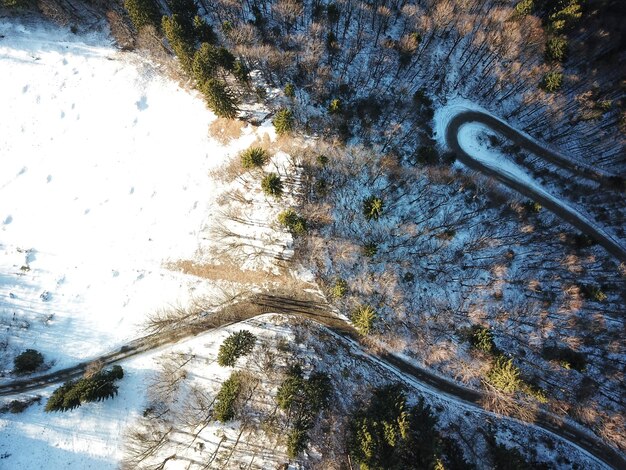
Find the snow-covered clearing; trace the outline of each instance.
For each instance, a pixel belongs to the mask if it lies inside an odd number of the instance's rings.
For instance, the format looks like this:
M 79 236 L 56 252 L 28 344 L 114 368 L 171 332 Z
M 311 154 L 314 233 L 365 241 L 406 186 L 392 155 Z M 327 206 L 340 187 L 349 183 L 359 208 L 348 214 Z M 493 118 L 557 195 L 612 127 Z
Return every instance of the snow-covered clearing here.
M 146 315 L 169 305 L 185 305 L 192 299 L 214 292 L 221 282 L 189 275 L 167 268 L 179 260 L 199 260 L 212 243 L 209 238 L 220 194 L 233 186 L 214 181 L 209 173 L 255 141 L 275 138 L 271 125 L 243 127 L 240 136 L 224 146 L 209 136 L 209 125 L 215 118 L 198 95 L 161 76 L 158 66 L 135 54 L 118 52 L 104 32 L 78 36 L 65 29 L 0 20 L 0 275 L 0 325 L 3 329 L 1 371 L 5 381 L 14 378 L 10 373 L 15 355 L 29 347 L 41 351 L 51 369 L 66 367 L 114 349 L 140 334 L 140 326 Z M 19 416 L 0 416 L 0 454 L 12 454 L 7 460 L 0 459 L 0 468 L 33 468 L 45 462 L 48 468 L 116 468 L 123 428 L 139 414 L 145 400 L 145 377 L 155 365 L 149 356 L 124 364 L 127 376 L 120 384 L 120 397 L 53 417 L 43 413 L 42 406 L 35 406 Z M 265 199 L 254 194 L 254 213 L 259 220 L 273 220 L 280 207 L 269 207 Z M 243 226 L 244 232 L 251 240 L 268 227 Z M 267 267 L 267 259 L 245 266 L 250 269 Z M 283 245 L 289 244 L 290 234 L 282 233 Z

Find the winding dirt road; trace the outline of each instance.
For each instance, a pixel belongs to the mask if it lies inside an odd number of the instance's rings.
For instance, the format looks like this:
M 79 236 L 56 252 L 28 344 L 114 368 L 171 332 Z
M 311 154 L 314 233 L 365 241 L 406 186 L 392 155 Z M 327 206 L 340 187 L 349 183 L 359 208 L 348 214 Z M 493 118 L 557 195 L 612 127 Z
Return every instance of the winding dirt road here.
M 241 301 L 225 306 L 220 310 L 211 314 L 157 333 L 150 334 L 132 341 L 118 350 L 103 355 L 91 361 L 47 374 L 14 381 L 0 386 L 0 396 L 11 396 L 34 391 L 82 376 L 90 365 L 95 362 L 104 367 L 152 350 L 219 328 L 241 322 L 268 313 L 282 314 L 310 320 L 329 329 L 334 333 L 363 350 L 359 336 L 354 328 L 344 320 L 328 313 L 330 309 L 328 305 L 309 295 L 294 296 L 292 292 L 291 293 L 258 294 Z M 626 458 L 618 451 L 604 442 L 592 433 L 571 422 L 547 412 L 539 411 L 534 422 L 527 425 L 539 427 L 580 448 L 610 467 L 617 469 L 626 469 Z M 363 353 L 367 357 L 419 382 L 433 392 L 482 410 L 483 393 L 458 384 L 389 353 Z
M 619 187 L 623 185 L 623 178 L 581 163 L 574 163 L 562 155 L 544 146 L 540 143 L 511 127 L 503 121 L 484 112 L 473 110 L 458 112 L 447 124 L 445 136 L 447 145 L 457 156 L 462 163 L 475 170 L 492 177 L 509 187 L 537 202 L 596 241 L 621 262 L 626 262 L 626 248 L 617 240 L 592 221 L 568 205 L 551 196 L 546 191 L 540 191 L 517 178 L 515 174 L 509 173 L 495 166 L 489 166 L 473 157 L 464 150 L 459 141 L 459 132 L 462 126 L 469 124 L 481 124 L 495 131 L 515 143 L 547 161 L 575 173 L 583 178 L 591 179 L 609 187 Z

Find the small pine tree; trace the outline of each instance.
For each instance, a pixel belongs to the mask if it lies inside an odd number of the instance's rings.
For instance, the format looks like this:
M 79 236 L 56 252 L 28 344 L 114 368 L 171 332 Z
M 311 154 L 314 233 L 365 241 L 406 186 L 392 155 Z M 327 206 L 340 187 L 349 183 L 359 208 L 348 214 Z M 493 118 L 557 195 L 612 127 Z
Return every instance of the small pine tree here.
M 285 95 L 290 98 L 294 98 L 295 96 L 295 86 L 291 83 L 289 83 L 285 85 L 284 91 Z
M 124 0 L 124 6 L 128 13 L 132 23 L 137 31 L 141 30 L 144 26 L 151 25 L 159 28 L 160 13 L 158 5 L 156 4 L 154 0 Z
M 371 306 L 367 305 L 361 305 L 355 309 L 352 313 L 350 318 L 355 327 L 359 333 L 364 336 L 369 335 L 373 329 L 374 324 L 378 316 L 376 312 Z
M 36 350 L 32 349 L 27 349 L 16 357 L 15 356 L 14 363 L 14 372 L 18 374 L 32 373 L 38 369 L 44 362 L 44 358 L 42 354 Z
M 378 252 L 378 244 L 374 242 L 369 242 L 362 246 L 364 256 L 369 258 L 373 258 Z
M 195 37 L 199 43 L 204 43 L 215 44 L 217 41 L 217 36 L 212 28 L 203 18 L 198 15 L 196 15 L 193 20 L 193 28 Z
M 190 35 L 189 31 L 189 27 L 184 19 L 177 14 L 170 16 L 164 16 L 162 19 L 162 28 L 167 39 L 174 52 L 178 58 L 183 69 L 188 73 L 192 71 L 192 66 L 195 47 L 194 49 L 193 39 Z
M 275 197 L 276 198 L 280 198 L 283 193 L 283 184 L 279 176 L 275 173 L 270 173 L 263 178 L 261 182 L 261 186 L 263 191 L 266 195 Z
M 492 367 L 487 375 L 487 380 L 496 388 L 506 393 L 513 393 L 521 389 L 523 384 L 522 380 L 520 378 L 520 370 L 513 364 L 513 360 L 502 355 L 496 356 L 496 358 Z
M 331 101 L 328 108 L 329 114 L 333 115 L 337 115 L 341 113 L 342 111 L 342 103 L 340 99 L 334 98 L 336 99 L 331 100 Z
M 194 54 L 192 65 L 192 73 L 197 83 L 201 85 L 211 78 L 215 76 L 219 64 L 218 49 L 214 46 L 206 42 L 201 44 L 200 48 Z
M 341 298 L 345 296 L 347 294 L 348 290 L 348 286 L 347 282 L 343 279 L 341 278 L 337 278 L 334 283 L 331 289 L 331 293 L 333 297 L 337 298 Z
M 541 82 L 540 86 L 543 90 L 547 92 L 552 93 L 556 91 L 562 87 L 563 81 L 563 73 L 554 71 L 553 72 L 549 72 L 545 74 Z
M 270 157 L 268 152 L 264 149 L 260 147 L 251 147 L 241 153 L 240 156 L 243 168 L 246 169 L 260 168 L 268 162 Z
M 249 82 L 250 78 L 250 72 L 247 66 L 238 58 L 234 63 L 232 70 L 232 72 L 235 77 L 240 83 L 245 84 Z
M 473 325 L 471 329 L 470 336 L 470 342 L 473 348 L 483 351 L 490 354 L 498 352 L 494 342 L 492 329 L 479 325 Z
M 205 81 L 203 85 L 201 85 L 200 89 L 204 96 L 208 106 L 217 116 L 231 119 L 236 117 L 238 109 L 236 99 L 225 83 L 219 80 L 211 78 Z
M 246 330 L 242 330 L 228 336 L 219 348 L 217 361 L 220 366 L 225 367 L 234 367 L 238 358 L 248 355 L 252 352 L 256 339 L 255 335 Z
M 293 131 L 295 123 L 293 114 L 291 110 L 287 108 L 281 108 L 275 115 L 272 122 L 278 135 L 282 135 L 287 134 Z
M 298 215 L 293 209 L 289 209 L 282 212 L 278 214 L 278 222 L 285 227 L 291 232 L 295 235 L 303 235 L 307 232 L 307 227 L 306 220 Z
M 213 412 L 213 417 L 217 420 L 223 423 L 227 422 L 235 418 L 236 412 L 236 404 L 242 389 L 242 381 L 240 372 L 233 372 L 229 378 L 223 383 L 216 397 Z
M 367 220 L 378 220 L 383 213 L 384 206 L 383 201 L 380 197 L 372 195 L 363 201 L 363 214 Z
M 547 60 L 555 62 L 561 62 L 565 61 L 567 55 L 568 49 L 567 37 L 560 35 L 552 37 L 547 41 L 545 54 Z

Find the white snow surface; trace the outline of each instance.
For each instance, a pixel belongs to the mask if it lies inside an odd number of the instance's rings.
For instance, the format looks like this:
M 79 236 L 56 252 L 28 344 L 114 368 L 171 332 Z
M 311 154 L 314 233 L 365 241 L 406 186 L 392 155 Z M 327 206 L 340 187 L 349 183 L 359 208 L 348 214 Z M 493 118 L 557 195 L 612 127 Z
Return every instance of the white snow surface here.
M 201 231 L 211 220 L 220 186 L 209 178 L 208 172 L 255 139 L 254 131 L 249 126 L 239 140 L 225 148 L 208 136 L 208 125 L 215 117 L 196 94 L 181 89 L 177 84 L 160 76 L 154 65 L 136 55 L 116 51 L 102 33 L 79 37 L 66 30 L 42 26 L 26 27 L 5 21 L 0 22 L 0 130 L 0 323 L 25 330 L 11 346 L 17 349 L 34 346 L 59 368 L 99 354 L 137 335 L 137 326 L 146 314 L 166 305 L 184 303 L 192 294 L 197 295 L 210 288 L 204 281 L 164 269 L 164 262 L 193 258 L 202 237 Z M 40 322 L 52 328 L 35 328 Z
M 0 18 L 0 231 L 0 331 L 7 333 L 0 338 L 0 382 L 16 379 L 10 372 L 14 356 L 28 347 L 42 351 L 50 370 L 70 366 L 112 350 L 140 335 L 139 327 L 147 314 L 171 305 L 183 305 L 215 290 L 217 283 L 165 269 L 167 261 L 194 260 L 212 243 L 208 237 L 219 197 L 226 187 L 210 178 L 209 171 L 224 163 L 261 136 L 276 137 L 270 125 L 243 128 L 241 137 L 225 146 L 210 137 L 207 128 L 215 118 L 198 95 L 161 76 L 158 66 L 135 54 L 118 52 L 104 32 L 78 36 L 65 29 L 39 24 L 23 24 Z M 155 367 L 152 354 L 127 362 L 118 398 L 82 407 L 70 413 L 44 414 L 42 405 L 55 386 L 43 391 L 44 400 L 19 415 L 0 415 L 0 458 L 0 468 L 22 469 L 41 468 L 117 468 L 124 428 L 137 417 L 145 403 L 145 378 Z M 258 218 L 272 221 L 280 207 L 269 208 L 264 198 L 255 208 Z M 253 228 L 241 235 L 257 238 Z

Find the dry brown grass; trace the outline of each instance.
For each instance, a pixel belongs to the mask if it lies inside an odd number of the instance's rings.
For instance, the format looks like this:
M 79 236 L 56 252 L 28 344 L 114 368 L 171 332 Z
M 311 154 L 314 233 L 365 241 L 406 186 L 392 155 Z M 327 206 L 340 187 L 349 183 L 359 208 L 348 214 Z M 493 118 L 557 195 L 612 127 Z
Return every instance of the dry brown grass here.
M 266 282 L 285 282 L 289 279 L 287 275 L 283 274 L 274 274 L 269 272 L 242 270 L 237 266 L 233 264 L 223 264 L 217 265 L 213 264 L 197 263 L 191 260 L 181 260 L 168 263 L 164 266 L 168 269 L 203 278 L 213 280 L 221 280 L 242 283 L 258 284 Z
M 226 145 L 232 141 L 241 137 L 242 131 L 245 124 L 243 121 L 235 119 L 218 118 L 209 125 L 209 135 L 214 138 L 223 145 Z

